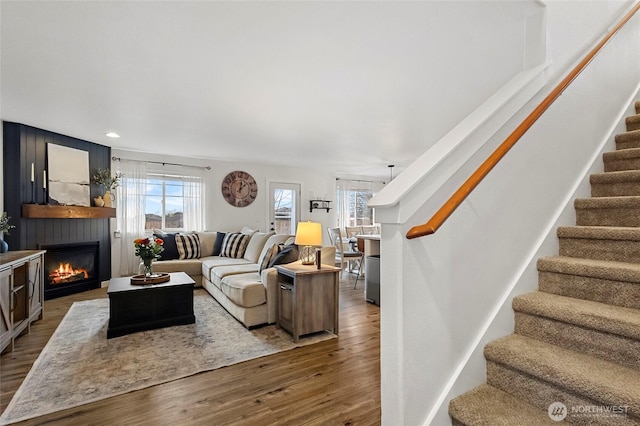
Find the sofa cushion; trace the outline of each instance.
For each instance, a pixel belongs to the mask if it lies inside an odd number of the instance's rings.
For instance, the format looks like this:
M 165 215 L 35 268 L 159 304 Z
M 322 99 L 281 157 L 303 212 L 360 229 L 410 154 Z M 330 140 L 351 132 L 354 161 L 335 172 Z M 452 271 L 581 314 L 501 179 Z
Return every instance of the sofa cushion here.
M 214 248 L 217 237 L 217 232 L 196 232 L 195 234 L 197 235 L 200 243 L 200 257 L 205 257 L 214 255 Z
M 201 273 L 207 280 L 212 281 L 212 278 L 210 274 L 212 269 L 213 268 L 221 266 L 234 265 L 238 265 L 251 264 L 243 258 L 238 259 L 216 256 L 201 259 Z
M 159 238 L 163 240 L 163 245 L 164 251 L 160 255 L 160 260 L 167 260 L 178 259 L 179 255 L 176 244 L 175 233 L 167 233 L 159 229 L 154 229 L 153 234 L 155 238 Z
M 243 258 L 245 251 L 251 237 L 252 236 L 240 233 L 226 233 L 222 246 L 220 256 L 222 257 L 239 258 Z
M 210 274 L 210 281 L 219 288 L 221 288 L 221 283 L 224 278 L 233 275 L 250 273 L 258 271 L 258 265 L 253 263 L 246 263 L 246 264 L 219 266 L 212 268 Z
M 153 272 L 184 272 L 193 277 L 201 275 L 202 270 L 201 267 L 201 261 L 198 259 L 186 259 L 182 260 L 177 260 L 159 261 L 153 263 Z
M 245 226 L 241 229 L 240 233 L 247 235 L 252 235 L 259 231 L 256 229 L 254 229 L 247 226 Z
M 195 259 L 200 258 L 200 244 L 199 239 L 197 234 L 176 234 L 176 244 L 178 251 L 179 255 L 179 259 Z
M 265 243 L 276 232 L 272 232 L 266 233 L 257 232 L 252 235 L 250 240 L 248 244 L 243 257 L 247 260 L 253 263 L 257 263 L 260 255 L 263 250 Z
M 237 305 L 248 308 L 260 305 L 266 303 L 266 290 L 262 283 L 260 274 L 254 273 L 233 275 L 223 278 L 221 285 L 221 289 L 227 298 Z
M 222 232 L 217 232 L 216 240 L 214 246 L 212 255 L 215 256 L 219 256 L 220 254 L 226 233 Z

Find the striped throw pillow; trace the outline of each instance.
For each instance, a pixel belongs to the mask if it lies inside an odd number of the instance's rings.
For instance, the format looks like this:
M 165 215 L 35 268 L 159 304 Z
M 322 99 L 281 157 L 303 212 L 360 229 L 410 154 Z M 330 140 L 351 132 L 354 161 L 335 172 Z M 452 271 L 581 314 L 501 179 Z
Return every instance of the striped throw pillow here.
M 176 244 L 179 255 L 179 259 L 194 259 L 200 257 L 200 244 L 199 239 L 197 234 L 176 234 L 175 236 Z
M 238 233 L 227 233 L 224 238 L 222 246 L 220 255 L 221 257 L 238 258 L 242 258 L 249 242 L 251 236 L 246 234 Z
M 265 251 L 262 257 L 259 261 L 259 273 L 261 273 L 264 269 L 268 269 L 267 268 L 272 259 L 278 254 L 279 248 L 278 244 L 274 244 L 266 251 Z

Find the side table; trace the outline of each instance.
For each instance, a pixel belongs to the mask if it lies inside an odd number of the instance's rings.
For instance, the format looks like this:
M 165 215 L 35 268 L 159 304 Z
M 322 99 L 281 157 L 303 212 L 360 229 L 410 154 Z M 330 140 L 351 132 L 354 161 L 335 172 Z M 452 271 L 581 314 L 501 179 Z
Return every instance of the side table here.
M 314 265 L 289 264 L 285 266 L 281 265 L 275 266 L 278 272 L 277 321 L 277 326 L 284 329 L 292 334 L 294 342 L 298 342 L 300 336 L 321 331 L 328 331 L 338 335 L 339 295 L 339 268 L 323 265 L 320 270 Z

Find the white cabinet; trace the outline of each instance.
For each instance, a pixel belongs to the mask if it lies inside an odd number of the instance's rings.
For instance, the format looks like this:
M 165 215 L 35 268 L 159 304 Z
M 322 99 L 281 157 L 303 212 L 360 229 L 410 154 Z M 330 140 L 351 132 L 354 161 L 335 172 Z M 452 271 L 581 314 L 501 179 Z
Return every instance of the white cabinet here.
M 26 250 L 0 254 L 0 352 L 11 344 L 13 350 L 14 339 L 25 331 L 29 331 L 32 322 L 43 317 L 43 300 L 44 288 L 43 273 L 44 251 L 34 250 Z

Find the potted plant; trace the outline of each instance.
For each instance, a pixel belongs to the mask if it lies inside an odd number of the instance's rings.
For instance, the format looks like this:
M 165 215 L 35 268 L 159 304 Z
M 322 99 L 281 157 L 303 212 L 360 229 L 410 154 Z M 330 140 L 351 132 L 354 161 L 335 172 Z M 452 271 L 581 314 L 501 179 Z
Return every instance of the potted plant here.
M 109 169 L 98 168 L 93 176 L 94 183 L 98 184 L 104 187 L 105 192 L 103 198 L 105 207 L 111 207 L 113 198 L 112 192 L 119 186 L 123 174 L 118 172 L 113 177 L 111 174 L 111 170 Z
M 15 228 L 15 226 L 9 224 L 10 218 L 5 211 L 0 217 L 0 235 L 4 236 L 4 234 L 9 234 L 8 230 Z M 0 241 L 0 253 L 4 253 L 8 251 L 8 245 L 3 237 Z

